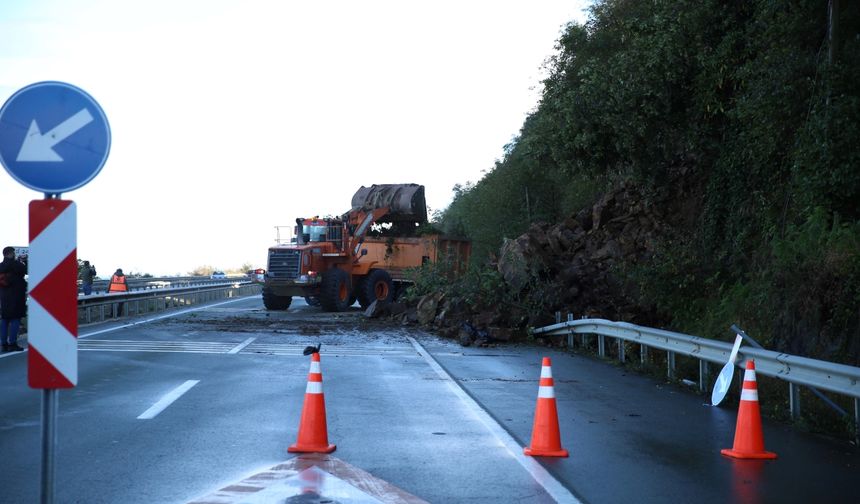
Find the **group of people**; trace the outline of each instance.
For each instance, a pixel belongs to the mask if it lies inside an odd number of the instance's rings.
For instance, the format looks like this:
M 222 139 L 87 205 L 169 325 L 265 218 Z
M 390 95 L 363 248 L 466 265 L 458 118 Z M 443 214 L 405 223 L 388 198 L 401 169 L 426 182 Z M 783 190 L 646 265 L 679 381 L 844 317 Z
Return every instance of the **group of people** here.
M 83 261 L 82 267 L 79 274 L 81 280 L 82 290 L 85 295 L 90 295 L 92 292 L 92 287 L 93 281 L 96 277 L 96 269 L 87 261 Z M 107 291 L 109 293 L 123 293 L 129 290 L 126 277 L 119 267 L 111 277 Z M 123 314 L 124 302 L 117 302 L 115 313 L 112 306 L 111 311 L 112 316 L 118 316 Z
M 15 352 L 24 350 L 18 343 L 18 335 L 22 319 L 26 316 L 27 284 L 25 277 L 28 271 L 27 256 L 17 257 L 15 247 L 8 246 L 2 249 L 3 259 L 0 263 L 0 342 L 2 342 L 2 352 Z M 84 294 L 89 295 L 92 291 L 92 285 L 97 273 L 94 266 L 90 265 L 89 261 L 84 261 L 80 273 L 82 287 Z M 107 292 L 128 292 L 128 284 L 122 269 L 118 268 L 111 278 Z M 119 303 L 118 313 L 122 313 L 123 303 Z
M 81 281 L 82 290 L 85 295 L 91 295 L 93 282 L 97 275 L 95 267 L 85 260 L 79 274 Z M 107 291 L 108 293 L 117 292 L 128 292 L 128 286 L 126 278 L 121 268 L 118 268 L 112 276 Z

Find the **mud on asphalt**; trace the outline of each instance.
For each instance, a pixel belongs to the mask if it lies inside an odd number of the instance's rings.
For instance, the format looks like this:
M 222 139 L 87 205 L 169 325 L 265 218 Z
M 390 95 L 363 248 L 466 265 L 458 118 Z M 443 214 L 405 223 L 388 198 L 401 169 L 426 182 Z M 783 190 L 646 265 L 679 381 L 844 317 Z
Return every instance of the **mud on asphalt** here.
M 242 308 L 215 307 L 161 320 L 154 323 L 159 329 L 184 333 L 191 331 L 222 333 L 243 333 L 285 343 L 300 342 L 314 345 L 319 341 L 329 344 L 355 344 L 354 339 L 360 337 L 363 342 L 372 341 L 378 343 L 403 343 L 407 335 L 418 337 L 421 332 L 392 322 L 366 318 L 361 310 L 356 307 L 344 312 L 334 313 L 324 312 L 318 308 L 306 307 L 284 311 L 269 311 L 263 308 Z

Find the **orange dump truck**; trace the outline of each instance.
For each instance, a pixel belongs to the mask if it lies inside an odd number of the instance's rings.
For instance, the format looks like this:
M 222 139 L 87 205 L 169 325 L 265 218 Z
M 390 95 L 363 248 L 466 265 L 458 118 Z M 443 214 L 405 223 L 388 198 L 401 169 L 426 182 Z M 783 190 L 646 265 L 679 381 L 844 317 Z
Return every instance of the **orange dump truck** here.
M 468 263 L 471 247 L 469 241 L 437 235 L 414 236 L 417 227 L 426 222 L 424 187 L 416 184 L 387 184 L 360 188 L 353 198 L 351 210 L 337 218 L 296 219 L 295 242 L 271 247 L 268 254 L 268 264 L 263 291 L 264 305 L 270 310 L 288 309 L 294 296 L 303 296 L 310 305 L 320 304 L 325 311 L 344 311 L 357 300 L 363 308 L 375 301 L 390 302 L 408 281 L 405 271 L 428 262 L 450 261 L 454 268 L 463 268 Z

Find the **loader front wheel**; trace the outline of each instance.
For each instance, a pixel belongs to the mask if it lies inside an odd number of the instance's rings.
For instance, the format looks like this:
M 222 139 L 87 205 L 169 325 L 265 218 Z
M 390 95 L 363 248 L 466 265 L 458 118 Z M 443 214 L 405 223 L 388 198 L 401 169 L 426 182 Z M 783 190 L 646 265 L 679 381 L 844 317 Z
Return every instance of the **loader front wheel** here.
M 349 306 L 351 290 L 350 285 L 350 275 L 346 272 L 338 268 L 334 268 L 323 272 L 320 295 L 319 300 L 324 311 L 335 312 L 345 311 Z
M 265 308 L 270 311 L 279 310 L 286 310 L 291 306 L 292 297 L 288 296 L 279 296 L 275 295 L 268 289 L 264 288 L 262 292 L 262 297 Z

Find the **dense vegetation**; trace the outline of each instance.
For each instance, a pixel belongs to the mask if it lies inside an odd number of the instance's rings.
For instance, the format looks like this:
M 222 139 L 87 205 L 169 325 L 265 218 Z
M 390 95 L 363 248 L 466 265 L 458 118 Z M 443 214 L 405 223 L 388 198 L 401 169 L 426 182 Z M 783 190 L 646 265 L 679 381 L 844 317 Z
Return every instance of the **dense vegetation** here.
M 835 43 L 830 43 L 828 3 L 816 0 L 723 2 L 715 0 L 597 0 L 585 25 L 569 24 L 562 33 L 555 53 L 547 61 L 542 99 L 495 167 L 476 183 L 456 187 L 454 202 L 440 215 L 438 224 L 449 233 L 464 234 L 473 240 L 475 261 L 497 254 L 504 239 L 517 237 L 535 221 L 558 222 L 595 202 L 602 192 L 623 182 L 636 184 L 645 195 L 668 191 L 688 200 L 685 218 L 668 223 L 674 230 L 663 238 L 651 262 L 618 270 L 675 330 L 711 336 L 725 336 L 727 326 L 737 321 L 769 348 L 860 364 L 860 153 L 860 3 L 841 1 Z

